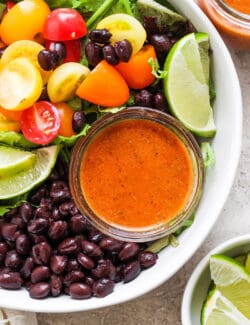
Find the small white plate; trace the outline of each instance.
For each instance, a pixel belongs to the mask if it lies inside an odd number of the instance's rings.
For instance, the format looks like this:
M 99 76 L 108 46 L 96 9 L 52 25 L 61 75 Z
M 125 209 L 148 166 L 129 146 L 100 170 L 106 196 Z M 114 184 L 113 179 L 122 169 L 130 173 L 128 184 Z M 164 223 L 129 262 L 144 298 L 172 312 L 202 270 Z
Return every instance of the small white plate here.
M 67 296 L 38 300 L 30 299 L 26 290 L 16 291 L 0 290 L 0 302 L 2 307 L 41 312 L 53 313 L 83 311 L 112 305 L 124 302 L 144 294 L 160 285 L 176 273 L 192 256 L 202 243 L 211 230 L 221 211 L 231 188 L 240 156 L 242 124 L 242 104 L 241 93 L 238 78 L 230 55 L 221 38 L 212 24 L 192 0 L 171 0 L 170 2 L 194 24 L 198 30 L 209 33 L 213 52 L 213 73 L 217 96 L 214 107 L 215 122 L 218 130 L 213 142 L 216 158 L 216 166 L 208 171 L 203 196 L 197 211 L 194 224 L 179 237 L 180 245 L 176 248 L 169 247 L 161 252 L 156 265 L 152 268 L 145 271 L 135 280 L 125 285 L 121 284 L 117 285 L 113 293 L 105 298 L 93 298 L 85 301 L 71 299 Z
M 250 235 L 246 235 L 238 237 L 229 240 L 221 244 L 206 255 L 197 266 L 193 272 L 187 284 L 184 294 L 182 304 L 182 325 L 200 325 L 200 319 L 202 306 L 207 296 L 208 290 L 211 283 L 211 278 L 209 268 L 209 259 L 211 255 L 216 254 L 224 254 L 228 256 L 234 257 L 238 255 L 244 255 L 250 251 Z

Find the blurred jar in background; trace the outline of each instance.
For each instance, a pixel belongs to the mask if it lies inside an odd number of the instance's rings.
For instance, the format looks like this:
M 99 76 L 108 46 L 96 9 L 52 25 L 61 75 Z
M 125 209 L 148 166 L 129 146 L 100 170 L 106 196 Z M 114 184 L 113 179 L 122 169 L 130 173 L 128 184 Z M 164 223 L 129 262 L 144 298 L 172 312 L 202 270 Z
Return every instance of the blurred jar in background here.
M 203 10 L 212 21 L 224 38 L 228 45 L 237 49 L 246 49 L 250 50 L 250 0 L 198 0 L 197 2 Z

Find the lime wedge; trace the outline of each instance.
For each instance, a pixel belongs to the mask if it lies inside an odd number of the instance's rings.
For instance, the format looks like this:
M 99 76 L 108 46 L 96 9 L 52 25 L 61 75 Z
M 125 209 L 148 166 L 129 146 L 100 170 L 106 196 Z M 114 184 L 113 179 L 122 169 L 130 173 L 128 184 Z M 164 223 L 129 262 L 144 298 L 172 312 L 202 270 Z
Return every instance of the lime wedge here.
M 198 44 L 196 37 L 199 37 L 199 33 L 193 33 L 185 36 L 178 41 L 171 49 L 167 57 L 164 68 L 168 73 L 164 80 L 164 89 L 172 114 L 178 119 L 191 131 L 196 134 L 203 137 L 211 137 L 215 135 L 216 130 L 213 118 L 213 112 L 210 103 L 209 88 L 207 80 L 207 64 L 205 58 L 201 59 L 199 42 Z
M 0 179 L 0 200 L 8 199 L 22 194 L 27 192 L 39 184 L 48 177 L 53 167 L 54 167 L 59 150 L 59 146 L 54 145 L 54 146 L 47 147 L 39 149 L 33 151 L 36 156 L 36 161 L 34 165 L 28 169 L 20 172 L 16 174 L 6 177 Z
M 226 298 L 246 317 L 250 320 L 250 274 L 245 270 L 243 266 L 238 263 L 233 259 L 226 256 L 220 255 L 214 255 L 210 257 L 210 266 L 211 276 L 217 288 L 222 294 Z
M 208 53 L 209 47 L 209 34 L 200 32 L 195 34 L 195 38 L 197 43 L 198 43 L 199 48 L 200 58 L 202 66 L 205 79 L 208 86 L 209 86 L 210 70 L 210 62 Z
M 35 154 L 27 151 L 25 151 L 11 147 L 4 146 L 0 146 L 0 178 L 9 176 L 20 172 L 23 170 L 29 169 L 33 165 L 35 164 L 37 158 Z
M 201 324 L 204 325 L 249 325 L 250 321 L 227 299 L 221 294 L 219 290 L 215 289 L 210 292 L 206 301 L 203 307 L 201 317 Z
M 168 8 L 153 0 L 137 0 L 136 5 L 137 8 L 139 13 L 142 17 L 144 16 L 151 17 L 155 17 L 158 25 L 164 27 L 168 27 L 173 25 L 176 23 L 182 23 L 186 22 L 186 18 L 182 16 L 176 12 Z
M 249 252 L 246 257 L 245 264 L 245 268 L 248 273 L 250 273 L 250 252 Z

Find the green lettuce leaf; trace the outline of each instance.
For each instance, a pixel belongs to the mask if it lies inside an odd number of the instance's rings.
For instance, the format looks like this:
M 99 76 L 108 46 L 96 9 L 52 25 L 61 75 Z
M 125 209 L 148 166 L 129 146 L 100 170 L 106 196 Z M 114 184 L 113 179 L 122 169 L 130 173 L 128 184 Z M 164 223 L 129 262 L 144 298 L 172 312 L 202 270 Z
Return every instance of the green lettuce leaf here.
M 30 149 L 32 149 L 38 147 L 38 145 L 33 143 L 29 141 L 20 133 L 19 133 L 12 131 L 7 131 L 5 132 L 0 132 L 0 143 L 16 147 L 18 147 L 29 150 Z
M 90 125 L 89 124 L 85 124 L 85 125 L 81 132 L 77 134 L 70 137 L 58 136 L 57 137 L 53 142 L 52 144 L 60 144 L 68 146 L 73 146 L 79 137 L 84 136 L 86 135 L 90 127 Z
M 212 167 L 215 163 L 215 155 L 214 151 L 209 142 L 202 142 L 200 148 L 201 146 L 202 157 L 203 155 L 204 164 L 206 168 Z
M 4 216 L 5 214 L 6 213 L 11 210 L 11 209 L 19 206 L 23 203 L 27 201 L 28 193 L 23 194 L 25 195 L 18 196 L 9 200 L 0 200 L 0 217 Z

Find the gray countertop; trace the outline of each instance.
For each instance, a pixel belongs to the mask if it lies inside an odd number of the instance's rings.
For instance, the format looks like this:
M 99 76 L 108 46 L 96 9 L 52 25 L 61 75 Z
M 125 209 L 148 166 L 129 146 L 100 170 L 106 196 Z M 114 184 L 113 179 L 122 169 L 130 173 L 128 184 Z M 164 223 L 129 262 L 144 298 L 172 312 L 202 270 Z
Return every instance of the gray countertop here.
M 189 262 L 174 276 L 163 285 L 151 292 L 135 300 L 116 306 L 94 311 L 71 314 L 38 314 L 39 325 L 77 325 L 81 324 L 92 325 L 133 325 L 158 324 L 177 325 L 181 324 L 180 313 L 182 296 L 187 281 L 196 265 L 207 252 L 222 242 L 233 237 L 250 232 L 250 175 L 249 171 L 250 165 L 250 52 L 245 52 L 231 51 L 233 59 L 237 69 L 242 89 L 244 106 L 244 116 L 243 141 L 241 158 L 236 178 L 231 193 L 217 222 L 212 231 L 204 243 Z M 225 109 L 225 114 L 227 114 L 226 106 Z

